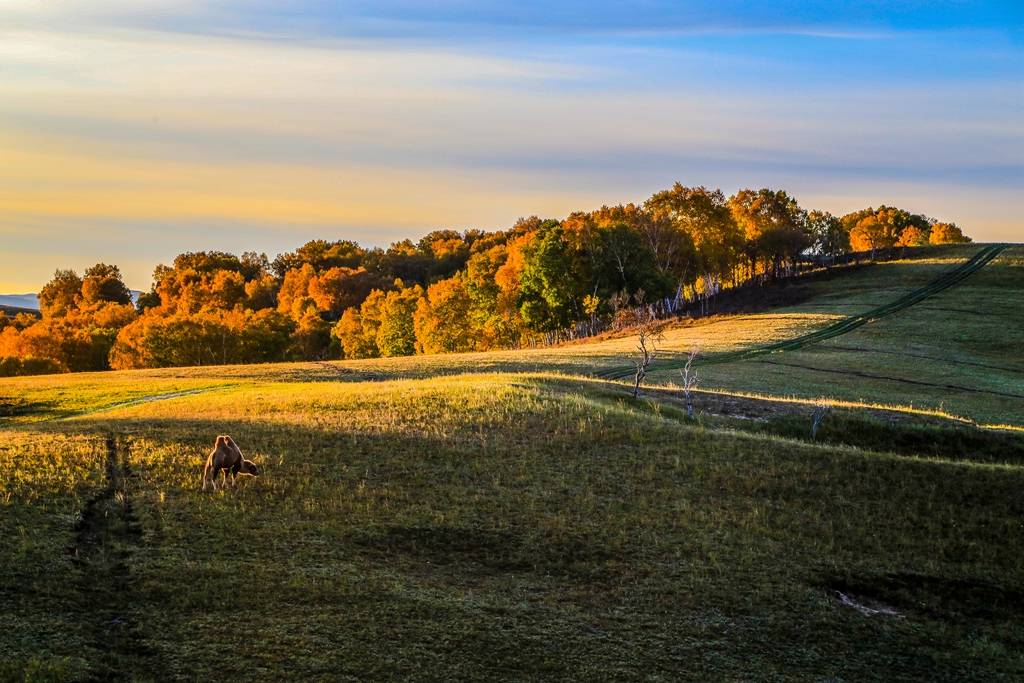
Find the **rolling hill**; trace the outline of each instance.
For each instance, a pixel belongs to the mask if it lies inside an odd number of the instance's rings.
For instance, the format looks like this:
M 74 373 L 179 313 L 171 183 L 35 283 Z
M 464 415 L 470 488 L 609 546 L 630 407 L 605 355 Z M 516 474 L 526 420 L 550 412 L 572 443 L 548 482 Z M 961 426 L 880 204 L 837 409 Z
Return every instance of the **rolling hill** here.
M 39 311 L 38 298 L 34 293 L 28 294 L 4 294 L 0 295 L 0 307 L 37 311 Z
M 621 680 L 1014 680 L 1024 677 L 1024 564 L 1020 523 L 1024 510 L 1024 362 L 1018 350 L 1024 318 L 1024 247 L 964 246 L 918 250 L 908 259 L 834 272 L 790 285 L 786 306 L 669 326 L 641 398 L 633 401 L 622 378 L 634 340 L 627 336 L 550 349 L 342 362 L 172 369 L 18 378 L 0 384 L 0 678 L 31 672 L 58 680 L 101 678 L 129 669 L 139 678 L 275 680 L 283 668 L 298 679 Z M 265 472 L 231 490 L 203 494 L 198 484 L 203 458 L 216 434 L 231 434 Z M 695 346 L 702 350 L 695 418 L 687 418 L 678 384 L 680 363 Z M 810 437 L 810 411 L 823 402 L 831 407 L 815 440 Z
M 0 294 L 0 310 L 6 309 L 18 312 L 22 311 L 35 312 L 39 312 L 39 303 L 38 296 L 34 293 L 26 294 Z M 142 292 L 138 290 L 130 290 L 133 302 L 137 302 L 139 296 Z

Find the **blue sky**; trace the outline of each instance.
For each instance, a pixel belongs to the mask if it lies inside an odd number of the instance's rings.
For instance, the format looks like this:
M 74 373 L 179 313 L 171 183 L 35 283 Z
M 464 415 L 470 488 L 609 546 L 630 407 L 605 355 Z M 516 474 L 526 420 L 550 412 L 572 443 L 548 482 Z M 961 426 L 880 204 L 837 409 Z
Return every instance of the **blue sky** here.
M 0 3 L 0 158 L 0 291 L 36 290 L 57 267 L 82 268 L 100 259 L 121 264 L 132 287 L 146 288 L 153 266 L 189 249 L 284 251 L 314 237 L 350 238 L 378 246 L 439 227 L 503 228 L 522 215 L 562 216 L 572 210 L 641 199 L 673 183 L 786 188 L 806 206 L 840 213 L 884 202 L 959 223 L 980 240 L 1024 240 L 1017 204 L 1024 180 L 1024 3 L 568 2 L 309 2 L 6 0 Z

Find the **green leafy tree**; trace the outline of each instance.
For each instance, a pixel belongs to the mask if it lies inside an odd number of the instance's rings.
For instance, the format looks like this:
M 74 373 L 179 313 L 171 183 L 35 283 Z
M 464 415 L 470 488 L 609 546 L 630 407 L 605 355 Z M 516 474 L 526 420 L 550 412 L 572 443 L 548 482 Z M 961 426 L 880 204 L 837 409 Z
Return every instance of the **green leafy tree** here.
M 414 323 L 414 316 L 419 300 L 425 295 L 422 286 L 415 285 L 401 290 L 388 292 L 380 304 L 380 321 L 376 336 L 376 343 L 381 356 L 385 357 L 414 355 L 416 349 L 416 337 Z
M 850 242 L 849 234 L 845 229 L 841 220 L 828 212 L 814 210 L 809 212 L 807 216 L 807 228 L 813 239 L 813 248 L 817 253 L 829 256 L 835 256 L 849 250 Z
M 652 298 L 661 298 L 671 293 L 673 286 L 669 276 L 658 268 L 653 254 L 643 235 L 625 223 L 617 223 L 598 228 L 596 232 L 597 269 L 592 279 L 594 292 L 601 298 L 607 299 L 617 291 L 626 291 L 629 295 L 643 290 Z
M 563 238 L 563 230 L 556 222 L 544 224 L 536 239 L 524 249 L 524 264 L 519 280 L 519 309 L 525 325 L 534 331 L 552 333 L 568 327 L 583 317 L 582 299 L 588 293 L 585 289 L 587 284 L 581 276 L 579 265 Z

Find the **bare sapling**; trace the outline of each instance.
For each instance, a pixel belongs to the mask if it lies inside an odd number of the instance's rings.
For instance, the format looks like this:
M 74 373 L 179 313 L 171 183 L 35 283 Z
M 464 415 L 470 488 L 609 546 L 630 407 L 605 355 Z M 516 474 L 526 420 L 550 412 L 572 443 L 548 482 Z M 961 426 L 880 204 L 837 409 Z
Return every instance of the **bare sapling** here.
M 688 417 L 694 418 L 693 393 L 699 383 L 699 379 L 696 370 L 693 366 L 694 362 L 699 356 L 699 348 L 694 348 L 688 353 L 687 360 L 683 368 L 680 372 L 682 379 L 682 385 Z
M 832 406 L 823 402 L 820 402 L 815 405 L 812 415 L 811 438 L 815 440 L 820 426 L 827 415 L 832 411 Z
M 636 399 L 639 395 L 640 387 L 646 375 L 658 352 L 658 345 L 663 338 L 659 330 L 656 318 L 647 307 L 640 305 L 633 313 L 634 322 L 636 326 L 638 335 L 635 355 L 631 359 L 635 368 L 634 385 L 632 395 Z

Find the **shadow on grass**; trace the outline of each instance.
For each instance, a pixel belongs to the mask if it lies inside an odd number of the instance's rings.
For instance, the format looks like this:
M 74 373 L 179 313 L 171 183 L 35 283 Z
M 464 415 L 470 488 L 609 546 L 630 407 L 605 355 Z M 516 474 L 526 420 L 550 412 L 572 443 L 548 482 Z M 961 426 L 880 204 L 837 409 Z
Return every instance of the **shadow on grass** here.
M 434 488 L 452 489 L 488 474 L 488 464 L 509 457 L 510 453 L 499 445 L 501 435 L 495 435 L 490 447 L 475 439 L 446 439 L 396 432 L 366 433 L 348 434 L 328 427 L 318 428 L 288 424 L 164 418 L 122 418 L 109 422 L 99 417 L 71 422 L 26 425 L 22 431 L 44 434 L 73 432 L 95 438 L 101 444 L 113 432 L 134 450 L 141 450 L 143 441 L 170 447 L 188 460 L 162 463 L 180 476 L 183 470 L 191 471 L 190 484 L 167 480 L 168 473 L 159 473 L 160 463 L 132 462 L 133 469 L 152 488 L 181 488 L 184 493 L 220 501 L 217 494 L 200 492 L 202 466 L 216 436 L 226 433 L 234 438 L 246 456 L 255 459 L 263 472 L 257 479 L 244 479 L 240 489 L 224 492 L 229 502 L 237 490 L 239 503 L 247 496 L 296 501 L 307 493 L 294 482 L 309 476 L 315 480 L 319 496 L 346 495 L 356 485 L 403 487 L 418 490 Z M 545 529 L 529 522 L 526 516 L 519 514 L 502 519 L 492 518 L 483 523 L 465 518 L 430 524 L 373 523 L 348 531 L 334 540 L 371 564 L 398 562 L 405 565 L 457 566 L 476 575 L 483 573 L 534 573 L 566 580 L 591 581 L 602 584 L 631 573 L 632 555 L 624 542 L 601 539 L 599 531 Z M 275 477 L 275 469 L 287 465 L 289 477 Z M 434 472 L 444 472 L 451 480 L 434 480 Z M 546 511 L 555 516 L 563 512 L 553 505 Z
M 160 459 L 131 461 L 140 483 L 125 495 L 138 495 L 143 541 L 131 560 L 144 564 L 135 603 L 141 644 L 162 648 L 160 657 L 173 657 L 177 647 L 202 649 L 196 629 L 211 631 L 243 614 L 254 646 L 246 656 L 269 668 L 275 662 L 261 659 L 284 635 L 308 647 L 310 630 L 332 647 L 312 649 L 300 665 L 311 680 L 339 653 L 378 667 L 376 679 L 396 678 L 397 671 L 428 651 L 437 677 L 485 679 L 481 660 L 525 678 L 599 679 L 616 665 L 617 678 L 640 679 L 658 669 L 669 679 L 685 678 L 695 665 L 727 678 L 750 680 L 767 668 L 783 672 L 797 658 L 808 671 L 846 673 L 851 680 L 866 680 L 879 654 L 912 651 L 931 680 L 956 680 L 971 672 L 952 660 L 936 660 L 918 635 L 893 627 L 837 665 L 832 653 L 864 633 L 858 616 L 809 601 L 822 588 L 805 582 L 825 560 L 858 576 L 865 566 L 924 568 L 933 546 L 914 545 L 912 534 L 936 509 L 916 510 L 908 502 L 942 501 L 941 514 L 963 506 L 963 521 L 989 549 L 1003 536 L 986 526 L 994 516 L 1014 513 L 1005 496 L 1013 480 L 1000 483 L 990 471 L 967 472 L 955 482 L 932 470 L 921 498 L 899 486 L 903 476 L 928 467 L 859 460 L 849 466 L 869 473 L 852 480 L 837 458 L 834 476 L 814 475 L 824 462 L 802 457 L 790 444 L 775 446 L 770 458 L 795 463 L 804 478 L 788 478 L 754 453 L 709 449 L 718 435 L 703 435 L 681 449 L 644 433 L 644 450 L 633 450 L 635 433 L 615 429 L 613 417 L 586 436 L 567 428 L 537 433 L 517 415 L 505 430 L 481 440 L 470 426 L 445 438 L 400 431 L 346 433 L 345 428 L 249 420 L 100 419 L 27 427 L 42 435 L 57 431 L 102 436 L 113 429 L 131 444 L 169 447 Z M 202 460 L 217 434 L 232 434 L 247 454 L 259 454 L 265 473 L 249 486 L 210 495 L 198 491 Z M 1001 600 L 1016 593 L 1012 554 L 998 549 L 982 559 L 993 574 L 1006 570 L 1006 586 L 974 597 Z M 965 645 L 942 625 L 915 622 L 914 627 L 962 661 Z M 969 665 L 989 674 L 1002 665 L 998 651 Z M 830 520 L 824 546 L 807 528 L 820 516 Z M 894 678 L 918 671 L 897 657 L 884 674 Z M 902 543 L 877 546 L 863 540 L 889 531 Z M 948 545 L 962 532 L 941 528 L 933 545 Z M 941 615 L 956 614 L 941 595 L 933 599 Z M 897 588 L 886 588 L 878 600 L 900 600 Z M 250 646 L 227 633 L 226 649 Z M 863 538 L 846 537 L 852 518 Z M 215 668 L 222 651 L 200 662 Z M 945 596 L 957 586 L 928 588 Z M 848 549 L 863 546 L 863 555 L 852 559 Z M 755 520 L 751 508 L 771 511 Z M 995 636 L 1000 623 L 985 623 Z
M 963 420 L 932 415 L 922 416 L 896 410 L 837 408 L 825 418 L 814 439 L 811 435 L 812 416 L 815 406 L 811 403 L 732 395 L 704 390 L 694 390 L 693 406 L 698 417 L 691 419 L 686 416 L 684 398 L 680 389 L 644 387 L 639 400 L 633 400 L 624 386 L 598 380 L 582 380 L 538 378 L 538 383 L 564 389 L 574 387 L 585 388 L 594 398 L 607 402 L 624 401 L 633 408 L 679 419 L 685 423 L 711 428 L 727 426 L 740 431 L 785 437 L 820 446 L 845 445 L 871 451 L 914 457 L 938 458 L 958 461 L 1020 465 L 1024 464 L 1024 434 L 979 428 Z
M 11 397 L 0 397 L 0 426 L 3 425 L 4 418 L 24 417 L 52 412 L 55 410 L 55 403 L 46 401 L 32 401 L 19 397 Z

